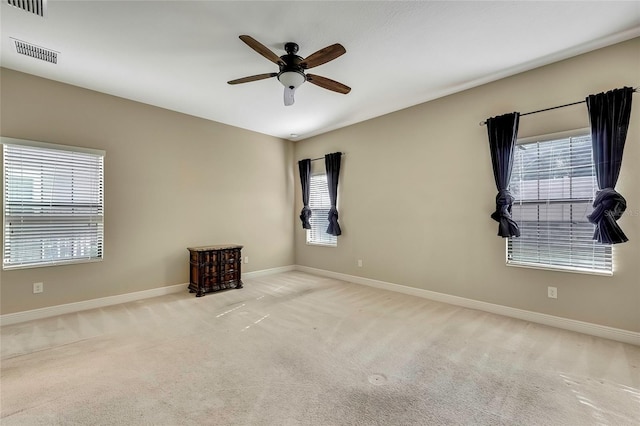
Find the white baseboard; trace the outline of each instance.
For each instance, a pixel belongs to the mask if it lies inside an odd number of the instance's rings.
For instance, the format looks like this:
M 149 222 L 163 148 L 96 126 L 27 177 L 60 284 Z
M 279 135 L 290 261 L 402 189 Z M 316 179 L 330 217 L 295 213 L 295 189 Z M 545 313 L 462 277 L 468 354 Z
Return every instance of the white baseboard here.
M 257 271 L 247 272 L 242 272 L 242 279 L 248 279 L 261 277 L 278 273 L 288 272 L 296 270 L 296 265 L 289 265 L 285 266 L 267 269 Z
M 532 322 L 640 346 L 640 333 L 591 323 L 564 318 L 475 300 L 387 282 L 303 266 L 299 265 L 285 266 L 244 273 L 242 279 L 249 279 L 296 270 L 312 274 L 415 296 L 450 304 L 506 316 Z M 0 315 L 0 325 L 7 325 L 59 315 L 135 301 L 185 291 L 187 283 L 181 284 L 72 303 L 8 314 Z
M 392 283 L 319 269 L 297 265 L 295 270 L 321 276 L 397 292 L 420 297 L 436 301 L 492 313 L 567 330 L 640 346 L 640 333 L 601 325 L 539 313 L 470 299 Z
M 98 308 L 150 298 L 185 291 L 189 283 L 185 283 L 141 291 L 106 297 L 71 303 L 2 315 L 0 315 L 0 326 L 14 324 L 32 320 L 44 318 Z M 280 267 L 246 273 L 242 274 L 242 279 L 249 279 L 284 272 L 293 271 L 296 266 L 290 265 L 291 266 Z
M 170 286 L 157 288 L 141 291 L 106 297 L 71 303 L 8 314 L 0 315 L 0 326 L 8 325 L 43 318 L 82 311 L 95 308 L 99 308 L 154 297 L 180 292 L 185 290 L 188 284 L 178 284 Z

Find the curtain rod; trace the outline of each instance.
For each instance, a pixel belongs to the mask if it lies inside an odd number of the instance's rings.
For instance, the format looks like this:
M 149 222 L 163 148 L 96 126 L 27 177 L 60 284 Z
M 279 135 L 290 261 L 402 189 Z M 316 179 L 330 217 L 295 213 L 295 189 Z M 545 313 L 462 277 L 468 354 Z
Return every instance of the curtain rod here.
M 324 160 L 325 157 L 318 157 L 320 158 L 316 158 L 309 160 L 311 161 Z M 341 152 L 341 155 L 343 156 L 347 155 L 343 152 Z
M 562 105 L 558 106 L 551 107 L 535 111 L 520 114 L 521 117 L 524 116 L 538 113 L 556 109 L 562 108 L 579 104 L 584 103 L 587 101 L 585 100 L 581 100 L 583 101 L 579 101 Z M 635 93 L 639 91 L 640 89 L 640 85 L 639 87 L 633 88 L 633 92 Z M 486 121 L 483 121 L 478 124 L 481 126 L 486 125 Z

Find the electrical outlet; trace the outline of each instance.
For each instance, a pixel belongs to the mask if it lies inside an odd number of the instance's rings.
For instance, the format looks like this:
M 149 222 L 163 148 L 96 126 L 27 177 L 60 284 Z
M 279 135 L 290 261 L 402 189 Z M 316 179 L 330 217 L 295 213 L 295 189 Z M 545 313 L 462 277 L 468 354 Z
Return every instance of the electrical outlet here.
M 43 291 L 43 283 L 41 282 L 37 282 L 39 283 L 33 283 L 33 293 L 35 294 L 44 292 Z
M 244 263 L 247 264 L 249 263 L 249 258 L 250 257 L 246 256 L 244 258 Z
M 358 259 L 357 263 L 358 267 L 362 267 L 363 266 L 363 262 L 362 259 Z
M 557 299 L 557 289 L 558 288 L 549 286 L 548 289 L 548 297 L 550 298 Z

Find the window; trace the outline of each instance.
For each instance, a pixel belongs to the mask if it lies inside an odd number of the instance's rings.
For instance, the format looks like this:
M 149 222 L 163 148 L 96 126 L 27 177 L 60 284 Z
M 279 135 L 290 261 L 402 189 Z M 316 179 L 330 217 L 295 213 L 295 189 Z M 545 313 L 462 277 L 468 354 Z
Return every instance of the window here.
M 311 175 L 310 180 L 310 191 L 309 206 L 312 212 L 310 220 L 311 228 L 307 230 L 307 244 L 331 246 L 337 246 L 337 237 L 326 233 L 326 231 L 329 225 L 328 216 L 331 206 L 328 189 L 326 173 L 322 174 Z
M 612 275 L 612 246 L 598 243 L 592 239 L 595 228 L 586 218 L 593 210 L 592 205 L 595 193 L 598 189 L 592 158 L 591 136 L 582 134 L 578 136 L 562 137 L 532 142 L 519 143 L 516 147 L 510 190 L 515 199 L 513 206 L 513 217 L 522 232 L 520 238 L 509 238 L 507 242 L 507 264 L 605 274 Z
M 100 151 L 2 138 L 3 148 L 3 194 L 4 198 L 3 235 L 3 269 L 46 266 L 103 259 L 103 193 L 104 183 L 103 170 L 104 152 Z

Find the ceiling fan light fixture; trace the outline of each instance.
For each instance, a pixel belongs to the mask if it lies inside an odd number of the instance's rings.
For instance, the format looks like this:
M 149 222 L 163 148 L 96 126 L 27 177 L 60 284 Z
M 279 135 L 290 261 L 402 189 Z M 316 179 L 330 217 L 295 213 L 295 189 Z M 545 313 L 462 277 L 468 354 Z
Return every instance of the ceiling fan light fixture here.
M 306 81 L 306 77 L 302 72 L 296 71 L 283 71 L 278 75 L 278 79 L 285 88 L 295 89 L 299 86 Z

